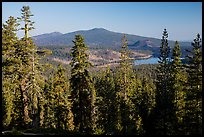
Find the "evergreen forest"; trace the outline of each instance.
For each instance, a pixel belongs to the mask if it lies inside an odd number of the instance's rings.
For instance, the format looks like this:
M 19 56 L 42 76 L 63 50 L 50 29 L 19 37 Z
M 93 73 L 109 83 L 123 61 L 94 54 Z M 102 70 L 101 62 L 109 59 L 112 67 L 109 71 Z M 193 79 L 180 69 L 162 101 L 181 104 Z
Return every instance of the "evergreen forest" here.
M 161 33 L 161 41 L 158 64 L 134 66 L 130 59 L 126 34 L 121 38 L 120 61 L 118 66 L 114 68 L 107 67 L 103 70 L 92 71 L 94 64 L 89 61 L 88 47 L 85 43 L 82 35 L 77 34 L 73 40 L 73 46 L 70 51 L 71 62 L 67 65 L 55 64 L 45 61 L 46 56 L 52 55 L 51 50 L 39 48 L 34 43 L 30 35 L 30 31 L 34 29 L 33 15 L 29 6 L 23 6 L 21 10 L 21 16 L 17 18 L 10 16 L 6 22 L 2 25 L 2 134 L 8 135 L 12 134 L 25 135 L 31 134 L 42 135 L 56 135 L 60 134 L 65 135 L 202 135 L 202 43 L 200 34 L 196 35 L 194 40 L 192 40 L 191 50 L 187 50 L 187 56 L 185 56 L 187 63 L 183 64 L 181 60 L 181 51 L 179 41 L 176 41 L 173 49 L 170 49 L 168 42 L 168 33 L 166 29 Z M 18 30 L 24 32 L 24 36 L 18 39 L 17 35 Z

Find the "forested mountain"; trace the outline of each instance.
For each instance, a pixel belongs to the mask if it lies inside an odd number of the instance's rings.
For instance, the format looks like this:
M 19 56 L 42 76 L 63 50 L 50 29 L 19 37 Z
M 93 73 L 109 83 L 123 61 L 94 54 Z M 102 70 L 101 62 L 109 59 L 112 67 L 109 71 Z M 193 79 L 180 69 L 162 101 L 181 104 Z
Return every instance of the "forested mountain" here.
M 82 30 L 63 34 L 59 32 L 48 33 L 40 35 L 34 36 L 32 37 L 34 41 L 34 42 L 37 46 L 62 45 L 67 45 L 71 46 L 73 45 L 72 41 L 74 38 L 76 34 L 80 34 L 84 36 L 85 40 L 85 42 L 89 47 L 90 48 L 107 48 L 117 50 L 119 50 L 121 45 L 121 38 L 123 35 L 123 33 L 120 33 L 107 30 L 103 28 L 93 28 L 95 29 L 87 30 Z M 136 50 L 151 51 L 154 56 L 158 56 L 159 47 L 161 43 L 160 39 L 136 35 L 126 34 L 128 41 L 128 45 L 129 49 L 134 50 Z M 180 42 L 180 44 L 183 55 L 185 55 L 185 50 L 183 49 L 190 48 L 191 43 L 189 42 Z M 169 46 L 172 48 L 174 45 L 175 41 L 169 41 Z
M 72 41 L 74 38 L 76 34 L 80 34 L 84 36 L 85 40 L 85 43 L 90 47 L 99 47 L 104 46 L 102 47 L 107 47 L 111 48 L 112 47 L 116 48 L 120 48 L 121 44 L 121 38 L 123 35 L 123 33 L 115 32 L 107 30 L 103 28 L 93 28 L 95 29 L 85 30 L 81 30 L 63 34 L 59 32 L 47 33 L 35 36 L 33 36 L 34 43 L 38 46 L 53 45 L 73 45 Z M 155 38 L 147 37 L 136 35 L 126 34 L 128 40 L 128 44 L 129 48 L 144 49 L 142 48 L 149 47 L 159 47 L 161 42 L 160 39 Z M 190 42 L 180 42 L 181 47 L 184 46 L 189 46 L 191 45 Z M 170 40 L 169 43 L 170 47 L 173 47 L 175 42 Z
M 33 40 L 39 40 L 48 39 L 54 37 L 56 37 L 64 34 L 60 33 L 61 32 L 53 32 L 51 33 L 47 33 L 36 36 L 32 37 L 35 39 Z

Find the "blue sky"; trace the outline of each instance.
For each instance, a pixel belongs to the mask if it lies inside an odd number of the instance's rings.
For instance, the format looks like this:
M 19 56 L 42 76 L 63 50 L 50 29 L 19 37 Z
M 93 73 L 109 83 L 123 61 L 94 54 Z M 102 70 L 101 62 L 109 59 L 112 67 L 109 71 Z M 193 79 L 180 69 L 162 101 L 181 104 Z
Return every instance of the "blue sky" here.
M 169 35 L 169 39 L 174 40 L 193 40 L 198 32 L 202 35 L 202 2 L 2 2 L 2 23 L 5 23 L 9 16 L 17 17 L 21 16 L 21 10 L 22 6 L 30 6 L 31 10 L 35 17 L 32 17 L 32 21 L 35 21 L 34 27 L 37 28 L 30 33 L 32 36 L 57 31 L 62 33 L 66 33 L 75 31 L 80 30 L 88 30 L 94 28 L 104 28 L 116 32 L 121 32 L 125 33 L 151 37 L 157 38 L 161 38 L 162 33 L 164 28 L 167 28 Z M 21 37 L 23 33 L 18 33 L 18 36 Z

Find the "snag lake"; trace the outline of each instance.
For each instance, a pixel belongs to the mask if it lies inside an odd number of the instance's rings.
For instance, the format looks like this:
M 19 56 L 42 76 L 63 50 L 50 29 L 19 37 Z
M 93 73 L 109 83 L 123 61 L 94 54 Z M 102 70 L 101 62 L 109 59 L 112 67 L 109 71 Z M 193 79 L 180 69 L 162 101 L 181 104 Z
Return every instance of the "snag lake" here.
M 134 65 L 148 64 L 157 64 L 159 60 L 159 58 L 157 57 L 150 57 L 152 58 L 144 59 L 136 60 L 134 61 Z M 181 58 L 181 60 L 184 60 L 184 58 Z
M 144 59 L 136 60 L 134 61 L 134 65 L 148 64 L 157 64 L 159 59 L 157 58 L 159 57 L 150 57 L 152 58 Z

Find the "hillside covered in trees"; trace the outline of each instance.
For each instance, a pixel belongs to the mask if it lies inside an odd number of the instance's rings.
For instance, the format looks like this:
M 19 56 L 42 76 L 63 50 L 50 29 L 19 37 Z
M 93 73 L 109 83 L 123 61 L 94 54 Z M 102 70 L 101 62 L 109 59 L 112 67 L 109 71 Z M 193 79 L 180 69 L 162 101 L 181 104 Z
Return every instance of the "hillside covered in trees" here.
M 31 134 L 42 135 L 54 135 L 58 134 L 69 135 L 202 135 L 202 47 L 201 38 L 198 33 L 192 43 L 191 50 L 187 50 L 187 56 L 185 56 L 187 63 L 183 64 L 181 60 L 182 55 L 180 45 L 178 41 L 175 42 L 172 50 L 170 49 L 168 39 L 168 31 L 164 29 L 159 50 L 159 64 L 147 65 L 133 66 L 131 61 L 127 38 L 125 34 L 121 38 L 120 56 L 119 65 L 112 68 L 108 67 L 96 70 L 94 69 L 95 65 L 90 60 L 91 51 L 86 44 L 83 35 L 77 33 L 72 40 L 74 46 L 69 49 L 69 53 L 64 52 L 64 56 L 69 56 L 70 62 L 66 64 L 65 63 L 51 64 L 50 61 L 46 61 L 46 56 L 52 56 L 52 51 L 44 48 L 37 48 L 29 34 L 34 28 L 34 23 L 31 19 L 33 15 L 32 14 L 29 6 L 23 6 L 21 10 L 21 16 L 17 18 L 10 16 L 6 22 L 2 25 L 2 126 L 2 134 L 18 134 L 27 135 Z M 24 38 L 18 38 L 17 36 L 17 31 L 24 31 Z M 25 27 L 20 28 L 20 24 Z
M 85 30 L 76 31 L 72 32 L 63 34 L 59 32 L 47 33 L 35 36 L 32 37 L 32 38 L 37 47 L 45 46 L 49 48 L 50 47 L 58 47 L 59 45 L 64 46 L 71 47 L 73 44 L 72 40 L 73 40 L 76 34 L 80 34 L 84 37 L 84 41 L 90 49 L 110 49 L 115 51 L 119 51 L 121 47 L 121 39 L 124 34 L 122 33 L 110 31 L 103 28 L 93 28 L 95 29 Z M 125 34 L 127 38 L 128 42 L 128 48 L 132 51 L 142 51 L 151 55 L 155 57 L 159 57 L 159 52 L 160 43 L 161 43 L 160 39 L 129 34 Z M 185 57 L 186 53 L 185 49 L 191 49 L 191 43 L 182 41 L 180 43 L 181 53 L 182 51 L 182 57 Z M 171 40 L 169 40 L 169 47 L 172 49 L 174 46 L 175 41 Z

